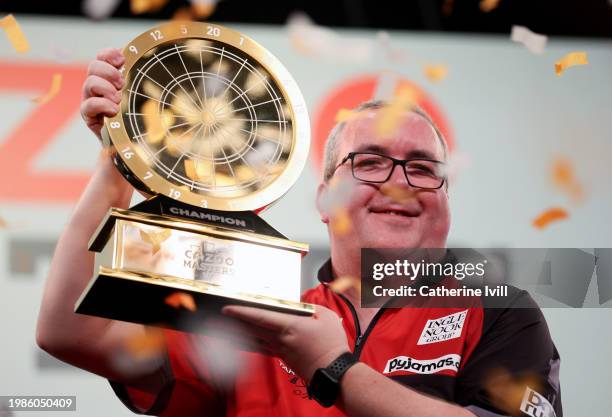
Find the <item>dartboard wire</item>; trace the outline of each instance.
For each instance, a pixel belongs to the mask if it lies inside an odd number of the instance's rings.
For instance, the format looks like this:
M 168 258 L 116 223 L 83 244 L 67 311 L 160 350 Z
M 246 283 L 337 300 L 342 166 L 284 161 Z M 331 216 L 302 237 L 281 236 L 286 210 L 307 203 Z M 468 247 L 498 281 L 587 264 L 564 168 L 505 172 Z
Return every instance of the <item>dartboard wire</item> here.
M 183 112 L 184 112 L 193 113 L 187 110 L 175 105 L 171 103 L 166 102 L 162 100 L 158 99 L 155 98 L 143 93 L 129 89 L 128 92 L 139 95 L 158 102 L 164 105 L 174 107 L 178 109 Z
M 237 151 L 235 147 L 232 145 L 230 141 L 227 141 L 228 145 L 233 149 L 234 153 L 238 155 L 238 156 L 253 172 L 258 173 L 258 177 L 259 179 L 255 182 L 259 182 L 263 181 L 262 175 L 259 174 L 260 170 L 256 168 L 252 165 L 243 157 L 241 153 Z M 264 174 L 269 175 L 270 173 L 266 165 L 265 169 L 266 173 Z M 223 131 L 218 134 L 222 135 L 225 140 L 227 136 L 226 137 Z M 247 146 L 257 152 L 254 148 L 250 147 L 247 143 Z
M 225 120 L 233 120 L 251 122 L 259 123 L 257 122 L 274 123 L 283 123 L 285 124 L 289 122 L 286 120 L 275 120 L 257 119 L 253 119 L 233 118 L 228 118 Z
M 248 108 L 252 108 L 256 107 L 260 105 L 267 104 L 275 101 L 279 101 L 283 100 L 283 97 L 278 97 L 267 101 L 254 104 L 237 109 L 236 109 L 232 112 L 237 112 Z
M 227 91 L 229 90 L 232 85 L 235 85 L 234 82 L 243 68 L 244 68 L 248 60 L 249 59 L 244 58 L 242 63 L 240 67 L 236 72 L 233 78 L 232 79 L 223 91 L 220 96 L 224 96 Z
M 177 141 L 190 131 L 199 125 L 200 124 L 194 124 L 194 125 L 184 132 L 179 136 L 176 138 L 171 137 L 173 136 L 168 136 L 172 142 L 176 142 Z M 165 172 L 167 169 L 167 167 L 159 162 L 157 159 L 154 159 L 153 162 L 155 166 L 159 167 L 162 172 Z M 158 155 L 161 151 L 166 149 L 169 145 L 166 145 L 155 153 L 152 157 L 152 158 Z M 176 146 L 182 151 L 183 155 L 186 153 L 181 146 L 177 145 Z
M 219 61 L 217 68 L 217 70 L 216 75 L 218 79 L 219 77 L 220 71 L 223 58 L 224 52 L 225 52 L 225 48 L 223 47 L 222 46 L 221 53 Z M 218 87 L 215 87 L 215 94 L 216 92 L 216 88 Z
M 166 88 L 168 87 L 162 85 L 159 83 L 145 72 L 144 72 L 139 68 L 137 68 L 137 72 L 147 78 L 158 86 L 162 89 L 162 93 L 164 91 L 168 91 L 168 93 L 172 95 L 179 100 L 181 99 L 170 90 Z M 183 109 L 183 111 L 190 112 L 186 109 Z
M 200 106 L 199 110 L 202 111 L 204 107 L 204 105 L 199 95 L 197 88 L 196 88 L 190 75 L 191 74 L 187 69 L 177 44 L 175 44 L 175 49 L 185 71 L 185 73 L 190 82 L 190 83 L 196 94 L 197 99 L 200 104 Z
M 254 84 L 246 90 L 245 90 L 237 96 L 233 98 L 230 102 L 226 103 L 225 102 L 224 108 L 230 105 L 239 98 L 246 94 L 249 91 L 258 85 L 263 81 L 264 81 L 264 78 L 260 76 L 260 78 L 258 82 Z
M 225 161 L 229 168 L 231 173 L 234 178 L 236 177 L 230 162 L 223 148 L 223 144 L 222 144 L 214 133 L 214 129 L 213 131 L 213 135 L 212 137 L 219 143 L 221 151 L 223 154 Z
M 276 143 L 280 145 L 282 145 L 280 138 L 277 140 L 274 139 L 266 136 L 264 136 L 258 133 L 255 133 L 255 136 Z M 250 132 L 244 129 L 240 128 L 238 129 L 241 130 L 247 133 L 251 133 Z
M 179 86 L 188 97 L 196 108 L 198 107 L 197 103 L 195 102 L 191 96 L 184 88 L 180 83 L 168 69 L 159 58 L 156 53 L 153 53 L 153 56 L 157 61 L 166 71 L 171 77 L 175 83 Z
M 171 169 L 166 178 L 168 179 L 173 175 L 174 171 L 180 162 L 185 156 L 187 152 L 187 151 L 184 150 L 181 154 L 179 158 L 177 158 L 177 160 Z M 196 132 L 196 136 L 198 131 L 199 132 L 203 125 L 203 124 L 200 123 L 199 125 L 200 125 Z M 182 184 L 185 185 L 187 184 Z
M 203 66 L 202 52 L 202 48 L 200 48 L 199 51 L 200 65 L 201 69 L 202 81 L 202 88 L 205 100 L 206 103 L 208 100 L 206 91 L 205 74 Z

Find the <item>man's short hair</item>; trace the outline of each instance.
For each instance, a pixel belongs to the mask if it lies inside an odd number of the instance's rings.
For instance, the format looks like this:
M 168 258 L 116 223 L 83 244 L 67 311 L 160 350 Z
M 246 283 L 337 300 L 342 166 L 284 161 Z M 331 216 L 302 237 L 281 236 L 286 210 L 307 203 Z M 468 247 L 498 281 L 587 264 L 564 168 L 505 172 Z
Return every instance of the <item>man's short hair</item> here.
M 338 146 L 339 138 L 346 124 L 344 121 L 336 124 L 331 131 L 326 142 L 324 154 L 324 181 L 328 182 L 332 176 L 338 160 Z M 446 161 L 448 152 L 445 138 L 430 116 L 420 106 L 415 106 L 409 110 L 417 113 L 426 119 L 433 128 L 442 145 L 444 154 L 444 161 Z M 355 113 L 373 109 L 379 109 L 385 107 L 389 103 L 383 100 L 369 100 L 361 104 L 352 110 Z

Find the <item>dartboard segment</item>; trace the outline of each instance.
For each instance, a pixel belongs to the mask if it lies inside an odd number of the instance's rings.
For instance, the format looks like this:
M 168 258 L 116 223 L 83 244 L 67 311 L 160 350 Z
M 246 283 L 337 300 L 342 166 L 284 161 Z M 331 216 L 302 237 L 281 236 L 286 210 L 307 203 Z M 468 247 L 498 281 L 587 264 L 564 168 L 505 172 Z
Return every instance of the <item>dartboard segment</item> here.
M 120 114 L 105 121 L 112 142 L 123 165 L 137 177 L 149 193 L 166 195 L 189 204 L 223 210 L 255 210 L 268 205 L 284 194 L 297 178 L 303 167 L 309 148 L 309 123 L 303 98 L 293 79 L 279 61 L 260 45 L 238 32 L 219 26 L 195 22 L 183 23 L 173 22 L 142 34 L 125 48 L 126 62 L 124 72 L 126 79 Z

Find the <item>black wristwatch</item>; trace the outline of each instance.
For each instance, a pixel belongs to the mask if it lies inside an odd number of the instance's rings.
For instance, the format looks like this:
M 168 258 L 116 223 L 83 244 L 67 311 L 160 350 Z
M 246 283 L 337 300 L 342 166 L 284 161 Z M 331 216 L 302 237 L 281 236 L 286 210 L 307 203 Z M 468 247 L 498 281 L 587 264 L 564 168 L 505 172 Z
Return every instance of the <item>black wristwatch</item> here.
M 345 372 L 353 365 L 359 362 L 352 353 L 348 352 L 341 355 L 326 368 L 320 368 L 316 370 L 307 388 L 309 399 L 314 399 L 324 407 L 331 407 L 336 401 L 340 393 L 340 381 Z

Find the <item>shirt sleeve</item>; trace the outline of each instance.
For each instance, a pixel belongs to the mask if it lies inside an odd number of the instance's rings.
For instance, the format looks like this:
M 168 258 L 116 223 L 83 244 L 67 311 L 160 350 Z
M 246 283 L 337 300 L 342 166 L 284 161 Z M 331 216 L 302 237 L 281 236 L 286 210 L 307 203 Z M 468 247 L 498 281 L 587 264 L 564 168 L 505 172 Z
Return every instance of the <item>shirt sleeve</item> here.
M 220 416 L 224 415 L 224 396 L 220 389 L 214 385 L 212 376 L 203 363 L 194 349 L 192 341 L 192 335 L 171 330 L 163 330 L 166 340 L 167 354 L 159 376 L 162 380 L 162 387 L 157 395 L 152 394 L 131 386 L 115 382 L 109 381 L 114 392 L 128 409 L 137 414 L 141 414 L 168 417 Z M 199 361 L 197 368 L 193 365 L 195 360 Z
M 552 340 L 544 317 L 540 309 L 526 291 L 514 289 L 515 295 L 507 308 L 486 308 L 486 300 L 483 310 L 484 314 L 481 339 L 458 376 L 457 393 L 456 398 L 461 399 L 461 404 L 479 417 L 514 416 L 549 417 L 562 417 L 561 397 L 559 375 L 560 357 Z

